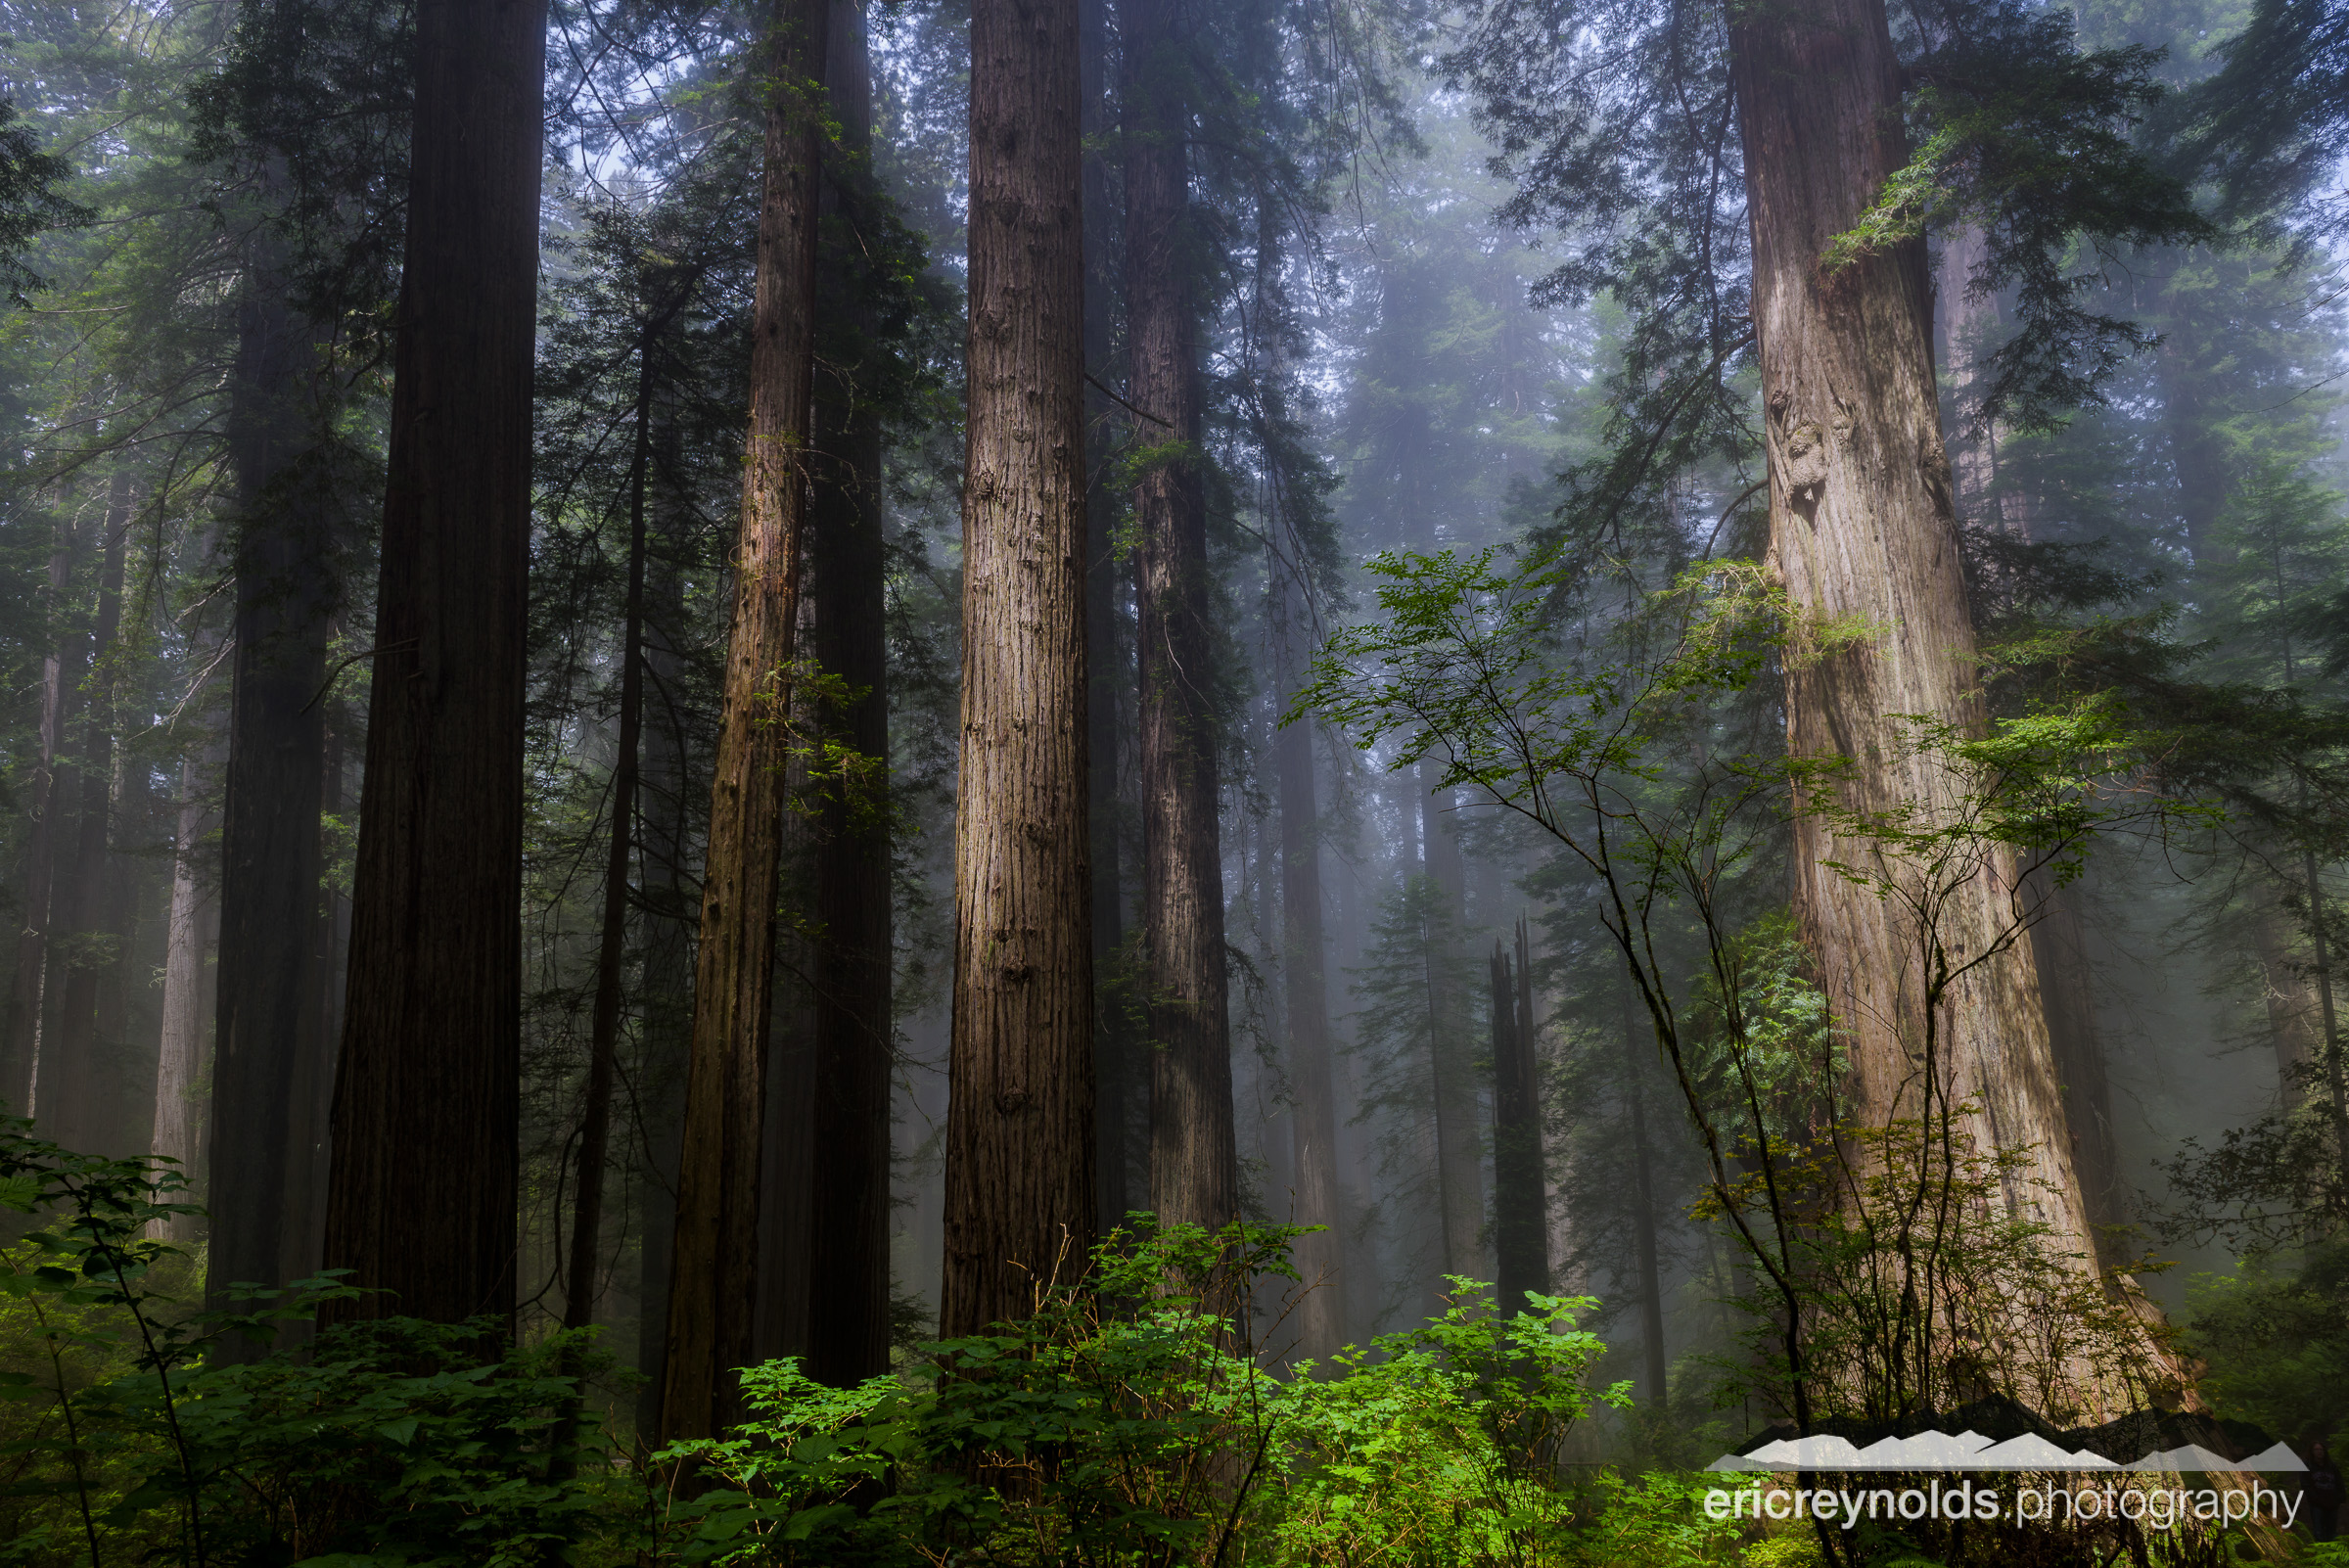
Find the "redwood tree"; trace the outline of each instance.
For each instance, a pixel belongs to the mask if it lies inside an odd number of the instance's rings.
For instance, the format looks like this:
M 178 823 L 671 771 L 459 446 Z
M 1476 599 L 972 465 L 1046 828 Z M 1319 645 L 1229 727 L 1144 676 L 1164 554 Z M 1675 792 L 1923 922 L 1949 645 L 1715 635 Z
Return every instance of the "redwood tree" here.
M 771 14 L 752 345 L 751 402 L 729 634 L 704 883 L 667 1320 L 661 1433 L 665 1438 L 714 1437 L 739 1409 L 734 1369 L 751 1362 L 758 1275 L 758 1214 L 790 698 L 811 417 L 819 191 L 824 132 L 821 104 L 830 14 L 828 0 L 777 0 Z
M 362 1297 L 349 1311 L 456 1320 L 479 1314 L 509 1318 L 515 1303 L 520 1038 L 524 678 L 545 0 L 417 0 L 414 142 L 396 344 L 366 764 L 353 890 L 345 1019 L 335 1098 L 326 1261 L 392 1294 Z
M 1095 1225 L 1092 965 L 1087 785 L 1081 104 L 1077 0 L 975 0 L 972 16 L 970 215 L 961 746 L 956 808 L 954 978 L 941 1331 L 950 1337 L 1029 1314 L 1036 1282 L 1090 1245 Z

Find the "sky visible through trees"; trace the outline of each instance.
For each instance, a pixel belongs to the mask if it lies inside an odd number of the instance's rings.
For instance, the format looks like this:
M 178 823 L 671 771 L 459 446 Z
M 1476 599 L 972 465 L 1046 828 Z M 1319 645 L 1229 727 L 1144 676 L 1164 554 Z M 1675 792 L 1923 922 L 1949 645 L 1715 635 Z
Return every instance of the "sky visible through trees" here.
M 2296 1441 L 2349 1431 L 2349 298 L 2342 268 L 2349 14 L 2331 0 L 1807 0 L 1756 10 L 1706 0 L 135 0 L 0 5 L 0 849 L 2 1178 L 86 1156 L 177 1162 L 195 1209 L 141 1222 L 214 1313 L 327 1269 L 362 1291 L 209 1340 L 209 1365 L 277 1365 L 357 1319 L 473 1324 L 400 1365 L 550 1346 L 582 1409 L 646 1442 L 716 1438 L 750 1411 L 736 1369 L 787 1358 L 833 1390 L 926 1364 L 922 1345 L 1059 1313 L 1113 1229 L 1282 1225 L 1301 1283 L 1247 1275 L 1247 1234 L 1190 1246 L 1151 1288 L 1083 1296 L 1090 1332 L 1171 1291 L 1272 1373 L 1441 1318 L 1462 1280 L 1578 1299 L 1577 1386 L 1627 1386 L 1542 1460 L 1692 1465 L 1767 1427 L 1893 1430 L 1995 1394 L 2061 1430 L 2180 1407 Z

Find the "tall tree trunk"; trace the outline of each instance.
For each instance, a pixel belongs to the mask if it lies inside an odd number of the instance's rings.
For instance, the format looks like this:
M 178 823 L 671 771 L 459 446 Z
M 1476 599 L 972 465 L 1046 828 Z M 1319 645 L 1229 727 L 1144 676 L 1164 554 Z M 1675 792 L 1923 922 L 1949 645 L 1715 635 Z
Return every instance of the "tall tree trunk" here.
M 350 1310 L 456 1321 L 479 1314 L 510 1321 L 516 1298 L 525 646 L 545 0 L 418 0 L 413 158 L 396 344 L 375 649 L 341 1058 L 335 1093 L 326 1261 L 393 1295 L 364 1297 Z
M 601 1271 L 603 1201 L 608 1169 L 611 1114 L 623 1005 L 622 985 L 628 926 L 629 877 L 637 798 L 643 683 L 640 653 L 646 569 L 646 503 L 653 385 L 653 339 L 659 327 L 647 302 L 647 318 L 640 328 L 632 452 L 628 480 L 629 533 L 624 610 L 618 655 L 622 679 L 609 805 L 610 822 L 590 1028 L 588 1071 L 583 1099 L 571 1235 L 564 1281 L 564 1327 L 576 1330 L 592 1323 Z
M 204 809 L 193 760 L 183 760 L 180 772 L 170 900 L 166 938 L 161 1017 L 151 1154 L 175 1161 L 192 1182 L 199 1176 L 201 1135 L 205 1118 L 199 1087 L 206 1078 L 201 1001 L 207 903 L 199 882 L 195 859 L 203 828 Z M 177 1216 L 161 1227 L 162 1239 L 184 1246 L 194 1241 L 197 1225 L 192 1216 Z
M 1138 778 L 1143 845 L 1141 906 L 1151 1090 L 1151 1204 L 1161 1222 L 1222 1225 L 1237 1217 L 1240 1200 L 1232 1089 L 1220 835 L 1210 572 L 1206 543 L 1191 234 L 1188 208 L 1186 82 L 1190 72 L 1173 0 L 1139 0 L 1121 11 L 1125 52 L 1127 300 L 1130 401 L 1152 425 L 1141 438 L 1151 448 L 1133 495 L 1137 548 L 1139 723 Z
M 2041 976 L 2050 1042 L 2064 1100 L 2065 1123 L 2088 1220 L 2097 1227 L 2120 1225 L 2127 1218 L 2103 1038 L 2095 1003 L 2095 991 L 2077 884 L 2058 888 L 2044 871 L 2026 882 L 2025 901 L 2040 903 L 2045 912 L 2030 932 L 2030 945 Z
M 774 64 L 767 96 L 743 506 L 734 563 L 734 602 L 712 799 L 668 1305 L 662 1432 L 668 1439 L 716 1436 L 740 1409 L 734 1369 L 749 1362 L 755 1330 L 763 1089 L 771 1014 L 786 743 L 810 436 L 823 119 L 821 105 L 831 9 L 828 0 L 776 0 L 772 15 Z
M 1476 1090 L 1477 1078 L 1468 1031 L 1454 1027 L 1470 998 L 1451 993 L 1447 961 L 1431 965 L 1430 1044 L 1436 1058 L 1434 1115 L 1437 1127 L 1440 1189 L 1446 1240 L 1445 1272 L 1485 1277 L 1487 1254 L 1483 1242 L 1486 1216 L 1482 1125 Z M 1429 929 L 1431 950 L 1441 947 L 1446 961 L 1457 956 L 1451 949 L 1463 916 L 1465 870 L 1458 844 L 1445 819 L 1453 794 L 1432 788 L 1437 771 L 1425 761 L 1417 769 L 1422 863 L 1436 891 L 1441 917 Z
M 289 1243 L 311 1209 L 299 1089 L 317 1076 L 307 1065 L 325 1052 L 313 1007 L 318 975 L 324 732 L 322 698 L 333 596 L 328 527 L 314 484 L 297 473 L 322 417 L 299 394 L 312 382 L 310 335 L 287 304 L 270 247 L 256 243 L 249 262 L 231 388 L 228 451 L 236 482 L 235 625 L 223 825 L 214 1060 L 210 1115 L 208 1303 L 222 1310 L 235 1284 L 279 1285 L 286 1277 Z
M 114 788 L 115 653 L 132 504 L 128 468 L 119 465 L 110 484 L 101 547 L 101 568 L 79 748 L 80 804 L 74 855 L 52 925 L 52 973 L 58 968 L 54 947 L 60 929 L 73 941 L 65 963 L 54 1048 L 45 1042 L 40 1074 L 48 1089 L 41 1115 L 48 1136 L 71 1149 L 100 1152 L 101 1118 L 96 1071 L 99 1047 L 98 1013 L 102 975 L 118 961 L 119 932 L 109 930 L 107 900 Z
M 893 895 L 887 804 L 889 725 L 883 437 L 877 406 L 858 392 L 856 366 L 817 383 L 816 486 L 810 501 L 808 562 L 813 660 L 849 689 L 825 726 L 859 759 L 860 777 L 834 780 L 825 790 L 812 869 L 817 931 L 813 1001 L 815 1155 L 810 1232 L 809 1374 L 843 1387 L 889 1370 L 891 1092 L 895 1047 L 892 1000 Z M 858 290 L 859 236 L 876 216 L 876 193 L 868 173 L 873 108 L 864 0 L 833 0 L 829 101 L 842 137 L 827 186 L 847 239 L 827 272 Z M 853 298 L 842 309 L 849 330 L 865 339 L 873 326 L 869 306 Z
M 1625 990 L 1625 1095 L 1631 1137 L 1635 1261 L 1639 1282 L 1643 1368 L 1648 1403 L 1660 1408 L 1668 1400 L 1668 1360 L 1665 1341 L 1663 1293 L 1657 1209 L 1654 1191 L 1653 1157 L 1647 1130 L 1641 1080 L 1645 1048 L 1653 1040 L 1628 985 Z
M 1907 156 L 1899 117 L 1900 75 L 1881 0 L 1807 0 L 1801 7 L 1743 18 L 1729 30 L 1754 242 L 1754 314 L 1760 346 L 1772 496 L 1772 560 L 1798 604 L 1820 618 L 1856 618 L 1881 629 L 1880 640 L 1790 669 L 1786 705 L 1790 754 L 1855 759 L 1847 803 L 1865 809 L 1915 802 L 1938 818 L 1953 809 L 1952 783 L 1928 761 L 1893 751 L 1895 715 L 1923 715 L 1973 733 L 1984 725 L 1933 374 L 1930 298 L 1922 241 L 1902 242 L 1830 273 L 1819 262 L 1829 239 L 1850 229 Z M 2032 953 L 2026 942 L 1958 983 L 1928 1022 L 1919 938 L 1891 906 L 1824 862 L 1871 858 L 1867 844 L 1836 842 L 1815 816 L 1795 824 L 1795 904 L 1834 1018 L 1850 1043 L 1852 1113 L 1873 1124 L 1921 1111 L 1910 1084 L 1932 1029 L 1936 1095 L 1981 1103 L 1969 1129 L 1981 1145 L 2030 1150 L 2006 1196 L 2015 1212 L 2047 1222 L 2058 1250 L 2092 1251 Z M 1949 950 L 1979 955 L 2013 917 L 2015 887 L 2010 857 L 2000 855 L 1954 898 L 1936 937 Z
M 1530 935 L 1523 921 L 1518 925 L 1514 962 L 1497 941 L 1492 958 L 1491 1015 L 1495 1078 L 1495 1226 L 1498 1298 L 1503 1312 L 1523 1311 L 1526 1292 L 1549 1292 L 1546 1181 L 1543 1168 L 1538 1057 L 1530 1004 L 1519 1006 L 1521 990 L 1530 992 Z
M 47 1007 L 48 959 L 62 794 L 60 749 L 77 677 L 74 671 L 80 640 L 59 628 L 74 557 L 77 530 L 71 523 L 58 525 L 48 562 L 45 609 L 53 629 L 43 663 L 37 762 L 27 804 L 24 924 L 18 935 L 15 977 L 5 1044 L 7 1074 L 0 1082 L 0 1099 L 13 1114 L 33 1114 L 37 1058 Z
M 1036 1283 L 1053 1274 L 1065 1252 L 1081 1263 L 1095 1233 L 1093 1015 L 1087 770 L 1081 109 L 1077 0 L 975 0 L 972 13 L 970 300 L 964 545 L 962 720 L 955 832 L 955 969 L 945 1178 L 941 1333 L 951 1337 L 1032 1313 Z
M 1324 1361 L 1347 1341 L 1349 1283 L 1344 1268 L 1336 1101 L 1328 1013 L 1319 847 L 1321 834 L 1313 756 L 1314 724 L 1303 715 L 1279 731 L 1274 744 L 1281 859 L 1281 921 L 1290 1079 L 1296 1101 L 1292 1122 L 1297 1185 L 1297 1222 L 1327 1227 L 1298 1239 L 1293 1258 L 1310 1290 L 1302 1305 L 1301 1354 Z M 1278 628 L 1285 685 L 1302 677 L 1300 598 L 1293 584 L 1282 591 L 1289 611 Z
M 1108 24 L 1106 0 L 1081 0 L 1082 122 L 1087 149 L 1083 156 L 1084 283 L 1083 362 L 1087 372 L 1086 569 L 1088 806 L 1091 837 L 1093 959 L 1096 974 L 1107 974 L 1120 962 L 1125 940 L 1119 800 L 1120 690 L 1124 669 L 1119 658 L 1118 623 L 1122 561 L 1114 530 L 1119 509 L 1110 480 L 1120 412 L 1093 383 L 1108 377 L 1117 291 L 1112 259 L 1112 196 L 1108 155 L 1101 145 L 1112 129 L 1107 83 Z M 1110 988 L 1096 993 L 1097 1210 L 1103 1223 L 1116 1226 L 1143 1196 L 1132 1188 L 1128 1166 L 1132 1091 L 1144 1089 L 1136 1070 L 1128 1018 Z

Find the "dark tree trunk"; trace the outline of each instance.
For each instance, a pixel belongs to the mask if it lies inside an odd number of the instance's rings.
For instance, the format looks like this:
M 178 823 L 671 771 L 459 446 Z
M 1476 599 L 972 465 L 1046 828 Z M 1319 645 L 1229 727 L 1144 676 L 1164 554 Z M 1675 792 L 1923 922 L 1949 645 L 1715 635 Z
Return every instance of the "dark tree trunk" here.
M 413 161 L 396 343 L 376 635 L 342 1045 L 334 1106 L 325 1261 L 393 1294 L 364 1298 L 350 1310 L 456 1321 L 480 1314 L 507 1323 L 516 1301 L 525 646 L 545 0 L 418 0 Z
M 1446 1241 L 1445 1272 L 1486 1277 L 1486 1251 L 1482 1240 L 1486 1217 L 1482 1132 L 1469 1033 L 1454 1026 L 1457 1016 L 1469 1006 L 1469 997 L 1452 994 L 1449 977 L 1450 944 L 1454 940 L 1463 914 L 1464 867 L 1458 845 L 1445 817 L 1453 795 L 1431 788 L 1438 773 L 1424 761 L 1418 766 L 1420 826 L 1424 868 L 1438 894 L 1442 917 L 1430 926 L 1430 1047 L 1436 1058 L 1434 1115 L 1437 1131 L 1439 1188 Z
M 858 395 L 858 366 L 818 377 L 815 481 L 811 498 L 807 554 L 810 652 L 818 668 L 846 684 L 848 699 L 826 716 L 826 729 L 858 758 L 865 776 L 829 782 L 818 814 L 812 870 L 816 927 L 813 1012 L 815 1156 L 811 1193 L 807 1371 L 820 1381 L 843 1387 L 888 1371 L 890 1347 L 890 1099 L 894 1057 L 891 851 L 887 807 L 889 716 L 881 424 L 873 399 Z M 866 249 L 856 241 L 874 216 L 874 192 L 867 173 L 873 102 L 863 0 L 833 0 L 830 88 L 841 139 L 828 187 L 843 239 L 826 273 L 856 292 L 863 278 L 853 261 Z M 852 297 L 841 308 L 847 330 L 862 338 L 874 326 L 868 305 Z
M 2078 885 L 2058 887 L 2044 873 L 2029 879 L 2025 898 L 2046 910 L 2031 932 L 2031 945 L 2041 978 L 2050 1046 L 2062 1090 L 2073 1158 L 2090 1222 L 2099 1227 L 2123 1224 L 2127 1218 L 2104 1043 L 2095 1002 L 2094 979 L 2087 948 L 2088 933 L 2081 911 Z
M 622 985 L 628 924 L 629 877 L 637 798 L 643 686 L 640 651 L 646 570 L 646 504 L 653 381 L 652 342 L 661 324 L 649 315 L 640 329 L 632 451 L 628 482 L 629 532 L 625 596 L 620 648 L 621 691 L 609 799 L 610 823 L 589 1039 L 588 1071 L 583 1098 L 571 1236 L 564 1281 L 564 1327 L 577 1330 L 592 1323 L 601 1271 L 603 1204 L 609 1159 L 611 1114 L 623 1004 Z
M 976 0 L 972 13 L 970 305 L 964 542 L 962 723 L 956 815 L 955 981 L 945 1169 L 942 1333 L 950 1337 L 1032 1313 L 1036 1287 L 1067 1257 L 1081 1265 L 1095 1230 L 1093 1015 L 1087 771 L 1081 104 L 1077 0 Z
M 1119 696 L 1122 677 L 1118 633 L 1121 565 L 1114 530 L 1119 508 L 1110 479 L 1120 414 L 1110 399 L 1088 383 L 1085 590 L 1088 669 L 1087 738 L 1092 871 L 1093 958 L 1096 975 L 1108 975 L 1121 960 L 1125 939 L 1119 799 Z M 1110 230 L 1113 203 L 1108 156 L 1099 145 L 1112 128 L 1107 92 L 1108 24 L 1106 0 L 1081 0 L 1082 127 L 1088 146 L 1083 158 L 1084 281 L 1083 363 L 1091 381 L 1106 380 L 1113 347 L 1113 314 L 1117 303 Z M 1096 993 L 1096 1084 L 1098 1213 L 1104 1225 L 1119 1225 L 1141 1196 L 1129 1179 L 1130 1098 L 1142 1085 L 1133 1060 L 1130 1022 L 1111 989 Z
M 239 313 L 239 345 L 231 390 L 229 455 L 236 479 L 235 623 L 224 815 L 208 1197 L 211 1219 L 207 1299 L 220 1310 L 235 1283 L 280 1284 L 318 1206 L 311 1188 L 302 1088 L 315 1084 L 326 1044 L 318 1033 L 319 940 L 326 650 L 334 596 L 327 521 L 314 485 L 298 473 L 304 450 L 317 439 L 316 411 L 304 406 L 299 390 L 309 384 L 310 336 L 285 302 L 283 285 L 258 245 Z
M 1495 1076 L 1495 1223 L 1498 1299 L 1503 1312 L 1524 1310 L 1525 1292 L 1549 1292 L 1546 1187 L 1543 1167 L 1538 1063 L 1530 1001 L 1530 934 L 1522 920 L 1517 929 L 1514 964 L 1497 942 L 1492 960 L 1491 1013 Z M 1520 1007 L 1521 991 L 1528 1000 Z
M 49 557 L 45 610 L 54 629 L 43 663 L 38 741 L 39 755 L 27 801 L 24 923 L 18 936 L 15 976 L 5 1047 L 7 1075 L 0 1083 L 0 1098 L 12 1114 L 33 1114 L 37 1057 L 48 1006 L 48 959 L 61 808 L 71 772 L 59 756 L 78 677 L 81 637 L 66 635 L 60 627 L 75 551 L 75 529 L 60 523 Z
M 1665 1341 L 1663 1292 L 1652 1153 L 1646 1124 L 1642 1086 L 1643 1053 L 1654 1038 L 1628 986 L 1625 994 L 1625 1066 L 1624 1088 L 1631 1137 L 1635 1264 L 1638 1274 L 1645 1397 L 1652 1406 L 1662 1407 L 1668 1400 L 1668 1359 Z
M 1121 13 L 1126 61 L 1126 287 L 1130 401 L 1149 424 L 1139 438 L 1148 450 L 1133 497 L 1137 553 L 1139 724 L 1138 779 L 1143 846 L 1141 919 L 1151 1088 L 1151 1206 L 1162 1222 L 1221 1225 L 1238 1217 L 1239 1191 L 1231 1073 L 1220 837 L 1210 571 L 1206 543 L 1192 254 L 1187 177 L 1186 58 L 1172 0 L 1138 0 Z
M 130 526 L 131 488 L 127 469 L 119 466 L 110 485 L 100 555 L 101 566 L 90 657 L 90 674 L 78 749 L 80 798 L 74 856 L 52 918 L 52 944 L 61 930 L 75 940 L 65 964 L 53 1049 L 45 1042 L 39 1071 L 44 1089 L 41 1115 L 46 1134 L 70 1149 L 96 1153 L 104 1142 L 98 1073 L 100 983 L 119 960 L 112 953 L 122 933 L 109 928 L 109 855 L 114 803 L 115 693 L 118 674 L 115 662 Z M 59 969 L 53 946 L 49 970 Z
M 743 508 L 734 563 L 734 595 L 705 875 L 668 1307 L 661 1433 L 667 1438 L 714 1437 L 740 1410 L 735 1369 L 750 1362 L 755 1332 L 763 1089 L 770 1030 L 790 675 L 797 630 L 801 545 L 807 496 L 823 123 L 821 105 L 831 9 L 828 0 L 775 0 L 775 53 L 766 110 Z
M 1936 817 L 1954 808 L 1951 783 L 1931 762 L 1891 753 L 1893 715 L 1922 715 L 1973 733 L 1984 725 L 1932 364 L 1930 293 L 1922 241 L 1902 242 L 1830 272 L 1819 261 L 1830 239 L 1849 230 L 1907 157 L 1899 114 L 1901 79 L 1881 0 L 1808 0 L 1792 9 L 1752 14 L 1729 29 L 1754 243 L 1754 298 L 1772 493 L 1772 560 L 1797 603 L 1819 618 L 1854 618 L 1883 629 L 1878 640 L 1789 670 L 1786 708 L 1790 754 L 1858 759 L 1847 804 L 1873 810 L 1914 802 Z M 2092 1252 L 2031 946 L 2025 942 L 1956 984 L 1935 1019 L 1933 1094 L 1983 1106 L 1969 1128 L 1980 1145 L 2027 1149 L 2008 1195 L 2017 1212 L 2049 1222 L 2058 1251 Z M 1911 1089 L 1927 1025 L 1918 936 L 1892 907 L 1824 863 L 1868 857 L 1868 846 L 1834 842 L 1817 816 L 1795 822 L 1795 905 L 1834 1018 L 1850 1042 L 1852 1114 L 1875 1125 L 1923 1110 Z M 1952 952 L 1983 953 L 2014 912 L 2014 867 L 2004 855 L 1956 893 L 1935 936 Z
M 1349 1286 L 1344 1272 L 1336 1101 L 1328 1013 L 1320 863 L 1320 828 L 1313 756 L 1314 723 L 1303 715 L 1279 731 L 1274 743 L 1279 823 L 1284 987 L 1290 1050 L 1289 1073 L 1296 1099 L 1292 1127 L 1297 1184 L 1295 1222 L 1328 1227 L 1299 1239 L 1293 1257 L 1302 1277 L 1313 1288 L 1303 1301 L 1300 1353 L 1323 1361 L 1346 1342 Z M 1284 684 L 1293 686 L 1302 676 L 1303 606 L 1293 584 L 1282 591 L 1287 610 L 1279 629 Z

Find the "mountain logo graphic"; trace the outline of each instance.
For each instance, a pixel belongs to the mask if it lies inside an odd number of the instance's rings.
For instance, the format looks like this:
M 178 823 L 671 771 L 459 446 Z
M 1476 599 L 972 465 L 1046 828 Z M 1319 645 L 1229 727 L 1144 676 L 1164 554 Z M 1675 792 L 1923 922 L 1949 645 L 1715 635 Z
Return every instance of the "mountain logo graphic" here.
M 2086 1450 L 2068 1450 L 2043 1437 L 2028 1433 L 2000 1443 L 1969 1430 L 1954 1436 L 1931 1430 L 1908 1438 L 1888 1437 L 1859 1449 L 1842 1436 L 1817 1435 L 1770 1442 L 1745 1454 L 1726 1453 L 1707 1467 L 1710 1472 L 1856 1471 L 1915 1472 L 1940 1471 L 2305 1472 L 2308 1466 L 2285 1445 L 2280 1442 L 2248 1458 L 2234 1461 L 2194 1443 L 2150 1453 L 2125 1464 Z

